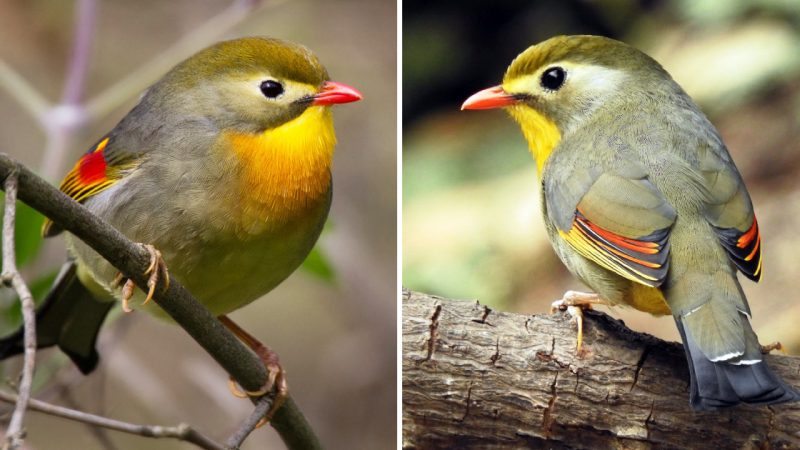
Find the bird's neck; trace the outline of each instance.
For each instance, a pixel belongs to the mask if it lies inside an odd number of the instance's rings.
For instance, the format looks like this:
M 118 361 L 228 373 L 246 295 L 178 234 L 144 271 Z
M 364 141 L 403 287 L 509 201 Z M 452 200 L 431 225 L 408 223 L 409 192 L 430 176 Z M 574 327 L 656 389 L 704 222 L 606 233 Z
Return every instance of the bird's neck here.
M 285 224 L 319 210 L 320 205 L 328 201 L 331 182 L 330 170 L 336 141 L 331 113 L 328 107 L 311 106 L 296 118 L 275 128 L 259 133 L 226 132 L 225 135 L 236 158 L 240 179 L 238 193 L 241 199 L 241 226 L 246 229 Z
M 561 135 L 555 123 L 551 120 L 536 110 L 525 105 L 508 108 L 512 116 L 519 124 L 522 130 L 524 136 L 529 145 L 529 149 L 535 160 L 537 165 L 537 171 L 540 176 L 547 160 L 560 141 Z

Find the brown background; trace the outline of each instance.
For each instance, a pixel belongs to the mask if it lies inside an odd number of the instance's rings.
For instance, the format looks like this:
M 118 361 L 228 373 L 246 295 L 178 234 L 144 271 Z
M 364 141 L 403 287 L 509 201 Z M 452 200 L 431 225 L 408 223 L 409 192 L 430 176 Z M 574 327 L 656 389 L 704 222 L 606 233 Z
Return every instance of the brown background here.
M 364 101 L 336 108 L 334 113 L 339 141 L 334 166 L 334 198 L 330 228 L 320 243 L 338 273 L 335 282 L 329 283 L 299 272 L 264 298 L 233 314 L 232 318 L 277 350 L 289 377 L 291 392 L 328 448 L 394 448 L 396 435 L 396 337 L 396 4 L 390 1 L 344 0 L 334 2 L 299 0 L 267 4 L 221 38 L 261 34 L 296 41 L 309 46 L 327 67 L 333 79 L 357 87 L 364 95 Z M 252 405 L 227 393 L 227 376 L 182 330 L 138 312 L 119 318 L 103 329 L 100 340 L 102 360 L 98 371 L 83 378 L 57 351 L 44 352 L 39 359 L 40 386 L 35 396 L 54 402 L 137 423 L 175 425 L 184 420 L 222 442 L 251 411 Z M 89 99 L 155 56 L 228 6 L 229 1 L 142 1 L 98 0 L 97 23 L 86 92 Z M 60 98 L 74 30 L 74 2 L 58 0 L 0 0 L 0 57 L 52 102 Z M 166 440 L 148 440 L 109 431 L 110 445 L 81 425 L 31 412 L 26 445 L 34 449 L 141 448 L 164 449 L 193 447 Z M 45 137 L 36 122 L 17 105 L 4 89 L 0 89 L 0 149 L 35 169 L 40 168 Z M 70 164 L 129 110 L 139 94 L 133 92 L 127 102 L 79 137 L 66 160 Z M 43 250 L 44 256 L 25 273 L 30 278 L 58 267 L 64 258 L 63 240 L 58 237 Z M 243 448 L 280 447 L 278 435 L 268 428 L 256 431 Z M 19 361 L 2 364 L 3 377 L 15 378 L 18 372 Z M 200 42 L 195 50 L 210 44 Z

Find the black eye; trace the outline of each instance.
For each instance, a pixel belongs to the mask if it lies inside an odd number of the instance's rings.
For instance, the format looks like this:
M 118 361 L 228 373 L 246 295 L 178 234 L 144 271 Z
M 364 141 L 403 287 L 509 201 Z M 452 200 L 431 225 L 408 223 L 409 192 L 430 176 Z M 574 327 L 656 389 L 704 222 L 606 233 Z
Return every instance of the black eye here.
M 264 96 L 268 98 L 276 98 L 281 95 L 284 91 L 283 86 L 279 82 L 272 80 L 265 80 L 260 84 L 260 89 Z
M 541 85 L 546 89 L 554 91 L 559 89 L 563 84 L 565 80 L 566 74 L 565 70 L 560 67 L 554 67 L 549 69 L 548 69 L 542 74 L 541 81 Z

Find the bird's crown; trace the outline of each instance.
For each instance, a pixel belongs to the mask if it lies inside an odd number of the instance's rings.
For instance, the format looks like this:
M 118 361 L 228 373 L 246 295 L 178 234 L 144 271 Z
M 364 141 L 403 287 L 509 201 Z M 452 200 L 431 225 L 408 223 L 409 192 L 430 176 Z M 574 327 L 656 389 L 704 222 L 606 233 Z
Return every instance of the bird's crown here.
M 603 66 L 611 69 L 631 71 L 644 70 L 655 70 L 663 73 L 661 66 L 654 60 L 639 50 L 622 42 L 601 36 L 585 35 L 575 35 L 571 36 L 557 36 L 530 47 L 515 58 L 507 70 L 503 83 L 528 75 L 534 74 L 541 68 L 550 64 L 567 61 L 577 64 Z
M 327 71 L 312 52 L 302 45 L 278 39 L 261 37 L 247 37 L 238 39 L 220 42 L 199 52 L 181 63 L 170 72 L 169 77 L 181 81 L 196 81 L 202 78 L 227 77 L 246 77 L 251 74 L 267 72 L 274 76 L 317 87 L 329 78 Z

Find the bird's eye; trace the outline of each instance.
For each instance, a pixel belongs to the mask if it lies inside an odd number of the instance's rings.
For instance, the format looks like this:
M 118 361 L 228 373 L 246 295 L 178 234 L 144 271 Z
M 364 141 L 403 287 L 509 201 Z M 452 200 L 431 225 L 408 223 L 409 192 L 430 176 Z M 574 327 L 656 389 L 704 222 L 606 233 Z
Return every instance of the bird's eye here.
M 541 81 L 541 85 L 545 88 L 553 91 L 557 90 L 562 86 L 564 82 L 566 77 L 566 73 L 564 69 L 560 67 L 555 67 L 548 69 L 542 74 Z
M 284 88 L 279 82 L 272 80 L 266 80 L 261 83 L 260 88 L 261 91 L 265 97 L 273 99 L 278 97 L 284 92 Z

